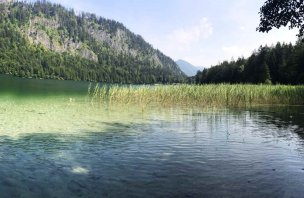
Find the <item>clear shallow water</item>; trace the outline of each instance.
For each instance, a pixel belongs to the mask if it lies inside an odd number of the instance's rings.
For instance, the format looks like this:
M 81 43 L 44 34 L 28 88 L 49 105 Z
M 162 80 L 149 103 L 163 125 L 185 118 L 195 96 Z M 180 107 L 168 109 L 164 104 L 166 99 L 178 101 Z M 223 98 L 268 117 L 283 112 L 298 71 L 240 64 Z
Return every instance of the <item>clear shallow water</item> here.
M 0 97 L 0 197 L 224 197 L 303 197 L 304 190 L 304 107 L 264 107 L 248 109 L 174 108 L 153 107 L 144 109 L 133 106 L 104 106 L 93 104 L 85 97 L 81 96 L 82 90 L 77 94 L 50 94 L 46 97 L 41 97 L 19 94 Z

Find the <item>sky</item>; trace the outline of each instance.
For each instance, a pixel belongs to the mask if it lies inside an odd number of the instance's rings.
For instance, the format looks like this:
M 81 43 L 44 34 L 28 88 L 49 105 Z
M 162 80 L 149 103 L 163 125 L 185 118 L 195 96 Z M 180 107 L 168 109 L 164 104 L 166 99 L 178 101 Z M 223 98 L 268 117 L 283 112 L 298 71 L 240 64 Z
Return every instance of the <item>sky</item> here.
M 237 59 L 242 56 L 247 57 L 256 49 L 263 45 L 271 45 L 279 42 L 290 42 L 294 43 L 297 39 L 297 30 L 290 30 L 287 28 L 272 30 L 269 34 L 257 32 L 256 29 L 259 24 L 259 10 L 266 0 L 50 0 L 53 2 L 59 3 L 68 8 L 72 8 L 78 11 L 92 12 L 100 16 L 122 22 L 129 29 L 133 32 L 140 35 L 148 42 L 161 51 L 175 60 L 182 59 L 187 61 L 197 66 L 209 67 L 225 60 Z

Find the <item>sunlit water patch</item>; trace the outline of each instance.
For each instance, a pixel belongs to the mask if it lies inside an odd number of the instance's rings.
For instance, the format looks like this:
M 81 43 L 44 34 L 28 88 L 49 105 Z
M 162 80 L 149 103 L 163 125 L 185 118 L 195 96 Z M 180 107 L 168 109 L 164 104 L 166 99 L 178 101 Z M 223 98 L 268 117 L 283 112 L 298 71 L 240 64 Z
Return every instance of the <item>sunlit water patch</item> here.
M 135 109 L 129 108 L 119 109 L 114 106 L 111 108 L 106 107 L 102 108 L 98 105 L 91 104 L 90 100 L 84 97 L 72 98 L 57 97 L 46 99 L 40 98 L 17 100 L 0 101 L 0 117 L 1 121 L 0 126 L 0 133 L 11 137 L 23 135 L 27 134 L 40 133 L 72 134 L 73 135 L 83 132 L 83 133 L 90 132 L 96 132 L 101 131 L 111 123 L 121 124 L 140 121 L 134 116 L 138 113 Z

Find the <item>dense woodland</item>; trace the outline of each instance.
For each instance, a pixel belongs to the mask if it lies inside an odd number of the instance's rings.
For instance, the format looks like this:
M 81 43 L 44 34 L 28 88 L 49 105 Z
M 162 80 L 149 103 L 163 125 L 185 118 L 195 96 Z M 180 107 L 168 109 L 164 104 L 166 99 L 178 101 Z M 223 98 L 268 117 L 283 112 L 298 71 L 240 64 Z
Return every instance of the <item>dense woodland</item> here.
M 294 45 L 277 43 L 275 46 L 267 47 L 269 46 L 262 46 L 249 57 L 248 59 L 240 58 L 236 60 L 229 61 L 225 61 L 208 69 L 198 72 L 195 78 L 196 83 L 200 84 L 213 83 L 249 83 L 258 84 L 262 83 L 269 84 L 304 84 L 304 44 L 301 39 Z
M 154 49 L 150 44 L 146 43 L 142 37 L 131 32 L 122 24 L 115 21 L 96 16 L 95 14 L 83 13 L 76 15 L 74 11 L 66 9 L 60 5 L 50 3 L 46 1 L 38 1 L 34 3 L 16 2 L 8 4 L 0 4 L 0 73 L 11 74 L 22 77 L 29 77 L 80 80 L 109 82 L 114 83 L 165 83 L 182 82 L 185 80 L 185 76 L 172 59 L 166 56 L 159 51 Z M 59 20 L 60 25 L 56 30 L 48 31 L 51 39 L 53 35 L 60 35 L 76 42 L 81 42 L 86 44 L 87 47 L 97 55 L 98 59 L 97 61 L 90 60 L 77 55 L 66 52 L 60 53 L 46 49 L 43 45 L 31 43 L 22 31 L 23 27 L 27 27 L 31 20 L 36 17 Z M 133 55 L 126 51 L 118 51 L 105 42 L 97 42 L 91 34 L 88 33 L 88 24 L 93 24 L 102 28 L 108 34 L 115 34 L 118 29 L 125 31 L 128 48 L 138 53 Z M 151 57 L 156 55 L 160 63 L 156 64 Z M 45 30 L 48 27 L 40 27 Z

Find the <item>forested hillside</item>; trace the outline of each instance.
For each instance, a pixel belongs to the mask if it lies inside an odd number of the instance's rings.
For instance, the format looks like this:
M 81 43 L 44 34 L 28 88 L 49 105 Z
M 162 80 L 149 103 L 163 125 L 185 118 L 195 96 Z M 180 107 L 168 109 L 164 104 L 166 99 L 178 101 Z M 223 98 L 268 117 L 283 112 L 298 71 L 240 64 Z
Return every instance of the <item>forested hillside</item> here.
M 304 84 L 304 43 L 300 39 L 295 45 L 278 43 L 274 46 L 268 47 L 267 46 L 261 47 L 251 55 L 248 59 L 240 58 L 235 61 L 225 61 L 220 64 L 204 70 L 197 73 L 196 78 L 196 83 L 200 84 L 209 83 L 252 83 L 257 84 L 262 83 L 271 84 L 269 83 L 278 84 Z
M 0 5 L 0 73 L 11 74 L 22 77 L 29 77 L 96 81 L 116 83 L 164 83 L 183 82 L 185 78 L 184 74 L 179 68 L 173 60 L 151 46 L 142 37 L 131 32 L 122 24 L 118 22 L 98 17 L 94 14 L 82 13 L 78 15 L 71 9 L 67 9 L 57 4 L 53 4 L 46 1 L 38 1 L 34 3 L 18 2 L 13 2 L 1 0 Z

